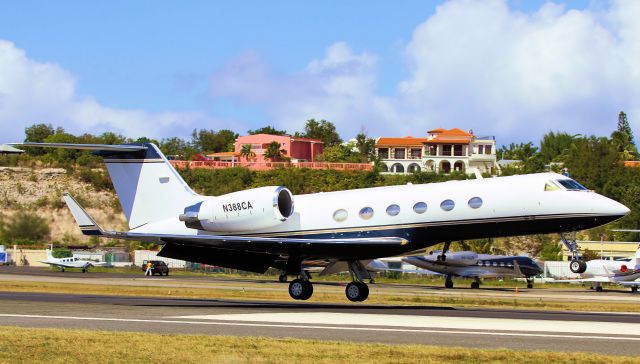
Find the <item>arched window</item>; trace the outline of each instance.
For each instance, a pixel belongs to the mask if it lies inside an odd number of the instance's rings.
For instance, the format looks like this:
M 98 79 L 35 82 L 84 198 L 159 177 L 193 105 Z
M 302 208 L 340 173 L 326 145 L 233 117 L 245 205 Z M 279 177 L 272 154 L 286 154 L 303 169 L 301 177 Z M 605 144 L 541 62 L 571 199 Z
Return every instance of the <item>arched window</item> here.
M 343 209 L 338 209 L 340 210 L 336 210 L 333 215 L 333 219 L 338 222 L 341 222 L 346 220 L 348 216 L 348 215 L 347 211 Z
M 386 213 L 391 216 L 397 216 L 400 212 L 400 207 L 396 204 L 391 204 L 393 205 L 389 205 L 386 210 Z
M 417 202 L 413 207 L 414 212 L 420 214 L 424 213 L 427 209 L 427 204 L 424 202 Z
M 396 173 L 404 173 L 404 167 L 403 165 L 399 163 L 394 163 L 391 168 L 391 172 Z
M 442 202 L 440 206 L 444 211 L 450 211 L 454 209 L 455 205 L 454 201 L 447 199 Z
M 483 202 L 481 198 L 477 197 L 472 197 L 468 202 L 469 207 L 476 209 L 482 206 Z
M 407 171 L 410 173 L 417 173 L 421 171 L 421 170 L 420 166 L 416 163 L 412 163 L 408 166 Z
M 367 220 L 371 218 L 373 216 L 374 212 L 373 208 L 369 207 L 365 207 L 360 210 L 359 214 L 361 218 Z

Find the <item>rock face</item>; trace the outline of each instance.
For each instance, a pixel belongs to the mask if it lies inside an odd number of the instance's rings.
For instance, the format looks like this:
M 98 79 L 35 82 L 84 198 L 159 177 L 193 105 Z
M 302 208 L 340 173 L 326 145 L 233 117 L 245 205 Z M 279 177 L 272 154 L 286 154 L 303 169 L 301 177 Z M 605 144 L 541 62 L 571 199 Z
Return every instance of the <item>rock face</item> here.
M 0 216 L 10 216 L 20 210 L 28 210 L 46 218 L 50 223 L 52 241 L 65 242 L 85 242 L 90 240 L 83 236 L 75 223 L 73 218 L 62 199 L 62 192 L 68 192 L 81 203 L 100 225 L 105 228 L 119 230 L 127 229 L 126 221 L 120 210 L 116 195 L 112 192 L 96 190 L 93 186 L 69 175 L 65 169 L 57 168 L 46 168 L 38 169 L 15 167 L 0 167 Z

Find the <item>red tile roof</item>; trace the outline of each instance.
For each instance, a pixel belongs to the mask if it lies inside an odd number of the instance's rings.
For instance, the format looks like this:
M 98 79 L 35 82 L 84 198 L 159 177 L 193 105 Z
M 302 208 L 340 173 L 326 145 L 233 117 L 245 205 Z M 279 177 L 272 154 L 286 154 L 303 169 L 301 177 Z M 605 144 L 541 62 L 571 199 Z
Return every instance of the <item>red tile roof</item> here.
M 418 138 L 407 136 L 403 138 L 387 138 L 383 137 L 379 138 L 376 144 L 376 147 L 393 146 L 422 146 L 429 139 L 425 138 Z

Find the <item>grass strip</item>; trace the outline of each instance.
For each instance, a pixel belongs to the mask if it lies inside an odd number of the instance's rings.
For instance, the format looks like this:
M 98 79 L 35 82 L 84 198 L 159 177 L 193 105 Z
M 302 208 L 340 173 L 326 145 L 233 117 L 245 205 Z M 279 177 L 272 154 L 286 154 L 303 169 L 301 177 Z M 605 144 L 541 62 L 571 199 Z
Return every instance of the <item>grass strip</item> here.
M 243 289 L 201 288 L 183 288 L 148 286 L 108 285 L 43 282 L 0 281 L 0 286 L 3 291 L 73 294 L 86 294 L 132 296 L 167 297 L 205 299 L 292 301 L 288 294 L 286 286 L 282 284 L 282 289 L 273 291 L 253 289 L 257 285 L 250 283 L 243 284 Z M 562 301 L 554 301 L 549 299 L 520 297 L 508 298 L 498 298 L 464 295 L 459 296 L 434 294 L 430 295 L 384 295 L 373 292 L 365 302 L 369 304 L 407 305 L 424 305 L 458 307 L 474 307 L 522 309 L 573 311 L 630 312 L 640 312 L 640 305 L 632 302 Z M 345 298 L 343 293 L 325 292 L 317 290 L 308 302 L 313 303 L 333 303 L 358 305 L 363 303 L 351 303 Z
M 589 353 L 574 353 L 539 351 L 519 351 L 504 349 L 478 349 L 416 345 L 395 345 L 295 339 L 291 338 L 238 337 L 173 334 L 156 334 L 133 332 L 118 332 L 65 329 L 0 327 L 0 361 L 8 363 L 122 363 L 166 363 L 171 362 L 202 363 L 206 362 L 223 363 L 293 363 L 302 362 L 325 363 L 347 362 L 360 363 L 440 363 L 444 362 L 457 363 L 612 363 L 640 363 L 640 359 L 636 357 L 608 356 Z

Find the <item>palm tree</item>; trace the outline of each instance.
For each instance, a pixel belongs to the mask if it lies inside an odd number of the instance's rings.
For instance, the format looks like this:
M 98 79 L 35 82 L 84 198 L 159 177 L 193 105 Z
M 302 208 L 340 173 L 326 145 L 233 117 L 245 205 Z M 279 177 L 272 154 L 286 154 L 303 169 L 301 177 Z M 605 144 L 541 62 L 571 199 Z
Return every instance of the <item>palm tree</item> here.
M 251 149 L 251 144 L 245 144 L 241 146 L 240 156 L 244 158 L 248 161 L 250 160 L 254 160 L 256 156 L 255 152 Z
M 287 150 L 281 149 L 281 145 L 280 143 L 276 141 L 272 141 L 267 147 L 265 154 L 264 153 L 265 158 L 271 159 L 273 161 L 278 161 L 282 159 L 283 159 L 283 154 L 287 152 L 285 151 Z

